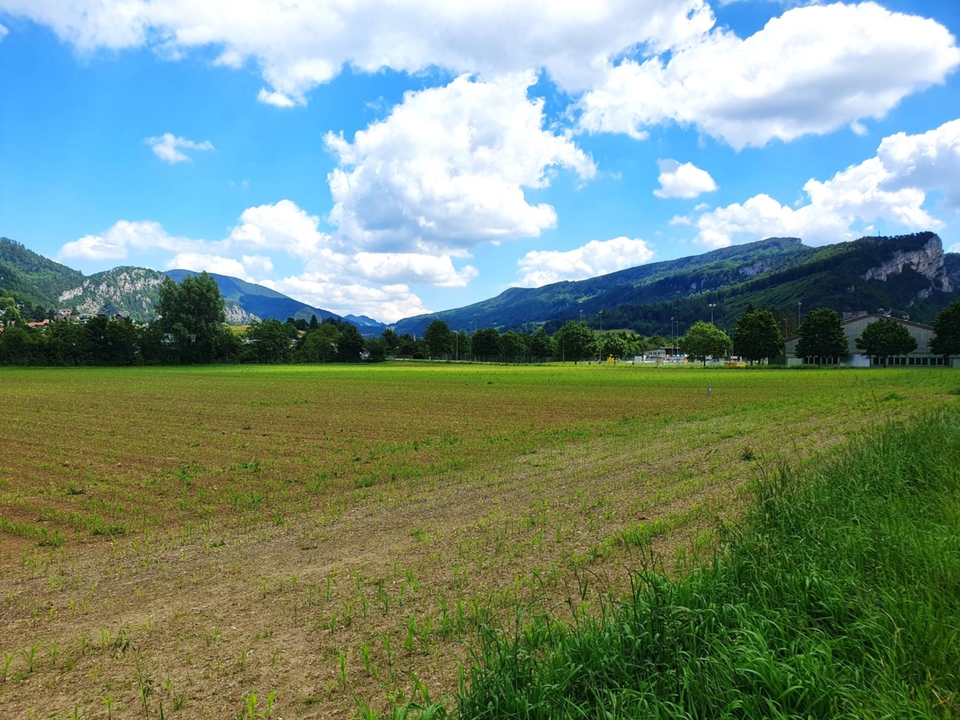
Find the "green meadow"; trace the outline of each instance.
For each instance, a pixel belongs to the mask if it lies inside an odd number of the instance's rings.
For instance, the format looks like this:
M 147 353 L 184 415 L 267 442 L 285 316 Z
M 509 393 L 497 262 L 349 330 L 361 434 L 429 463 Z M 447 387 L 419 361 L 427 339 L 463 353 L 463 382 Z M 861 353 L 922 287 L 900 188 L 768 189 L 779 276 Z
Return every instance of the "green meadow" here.
M 775 536 L 761 523 L 792 506 L 800 519 L 848 507 L 868 526 L 867 509 L 901 507 L 806 489 L 834 487 L 823 473 L 848 455 L 856 466 L 883 463 L 880 450 L 853 450 L 891 424 L 907 427 L 958 404 L 960 375 L 950 369 L 807 370 L 665 368 L 600 365 L 516 366 L 400 363 L 371 366 L 261 366 L 0 370 L 0 625 L 0 704 L 16 717 L 332 717 L 457 714 L 493 717 L 607 717 L 633 717 L 888 716 L 895 703 L 865 704 L 878 676 L 889 694 L 920 695 L 915 714 L 951 714 L 952 680 L 922 679 L 925 660 L 914 662 L 909 677 L 894 672 L 879 637 L 906 625 L 854 607 L 830 623 L 852 623 L 845 642 L 815 644 L 824 630 L 794 607 L 797 584 L 822 581 L 830 602 L 840 603 L 862 580 L 819 565 L 807 537 L 830 535 L 825 556 L 865 568 L 875 560 L 894 579 L 914 567 L 923 588 L 942 572 L 917 564 L 950 550 L 951 515 L 883 523 L 878 537 L 913 537 L 930 522 L 946 528 L 928 548 L 889 556 L 823 530 L 853 523 L 824 517 L 816 528 L 788 525 Z M 663 686 L 628 687 L 618 676 L 592 684 L 570 674 L 571 643 L 583 648 L 608 620 L 625 629 L 625 607 L 636 619 L 632 643 L 666 616 L 663 633 L 643 647 L 669 646 L 670 657 L 641 654 L 623 676 L 664 669 Z M 952 414 L 915 432 L 923 456 L 896 466 L 925 472 L 927 458 L 955 445 Z M 946 565 L 944 586 L 917 599 L 939 662 L 954 662 L 948 643 L 933 637 L 950 615 L 934 602 L 954 582 Z M 956 494 L 941 466 L 918 506 L 956 508 Z M 780 643 L 834 674 L 816 686 L 772 649 Z M 746 700 L 754 672 L 769 672 L 783 696 L 767 706 Z M 823 658 L 869 644 L 863 656 L 845 655 L 842 673 Z M 621 638 L 591 650 L 597 657 L 620 658 Z M 751 565 L 742 559 L 747 535 L 766 558 Z M 734 596 L 736 588 L 761 588 L 759 607 Z M 896 581 L 874 590 L 893 603 Z M 758 664 L 739 669 L 740 648 Z

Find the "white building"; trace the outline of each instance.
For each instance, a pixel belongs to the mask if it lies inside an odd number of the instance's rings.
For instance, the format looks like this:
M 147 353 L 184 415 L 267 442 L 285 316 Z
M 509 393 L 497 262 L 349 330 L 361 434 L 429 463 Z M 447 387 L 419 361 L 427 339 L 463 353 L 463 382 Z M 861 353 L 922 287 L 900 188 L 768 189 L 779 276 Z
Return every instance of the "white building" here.
M 901 318 L 872 313 L 857 313 L 845 318 L 841 323 L 848 342 L 848 356 L 839 358 L 800 358 L 796 356 L 796 347 L 800 336 L 794 336 L 786 340 L 785 347 L 787 366 L 803 365 L 805 360 L 810 364 L 835 364 L 857 367 L 867 367 L 885 364 L 889 365 L 922 367 L 937 366 L 950 366 L 960 368 L 960 357 L 946 357 L 929 352 L 929 344 L 935 335 L 933 327 Z M 869 324 L 882 318 L 892 319 L 903 325 L 917 342 L 917 349 L 905 356 L 886 358 L 879 358 L 862 355 L 855 345 L 855 341 Z

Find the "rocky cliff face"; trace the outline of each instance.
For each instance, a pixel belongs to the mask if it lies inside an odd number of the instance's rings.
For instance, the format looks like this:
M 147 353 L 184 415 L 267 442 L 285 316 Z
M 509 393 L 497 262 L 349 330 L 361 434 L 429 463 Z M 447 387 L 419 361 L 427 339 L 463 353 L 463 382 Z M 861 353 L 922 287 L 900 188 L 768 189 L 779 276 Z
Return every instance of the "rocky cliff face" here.
M 745 278 L 752 278 L 759 274 L 764 272 L 776 266 L 777 263 L 768 259 L 763 259 L 740 267 L 738 271 L 741 276 Z
M 128 314 L 135 322 L 148 322 L 156 317 L 156 304 L 159 297 L 159 288 L 165 277 L 162 273 L 143 268 L 120 267 L 112 270 L 93 275 L 85 279 L 82 284 L 59 295 L 58 302 L 62 307 L 74 307 L 78 312 L 91 314 L 104 313 L 110 315 L 122 313 Z
M 254 322 L 258 322 L 262 320 L 259 316 L 243 310 L 240 306 L 235 303 L 227 302 L 225 306 L 226 322 L 231 325 L 248 325 Z
M 156 306 L 159 299 L 159 289 L 167 275 L 145 268 L 122 267 L 93 275 L 83 281 L 81 285 L 61 293 L 57 299 L 61 307 L 76 308 L 77 312 L 93 314 L 103 313 L 111 316 L 120 313 L 127 314 L 133 321 L 141 323 L 151 322 L 157 318 Z M 235 303 L 227 302 L 225 306 L 226 318 L 229 324 L 245 325 L 260 320 L 258 316 L 244 310 Z
M 953 287 L 947 272 L 941 240 L 937 235 L 932 235 L 926 243 L 916 250 L 897 250 L 886 261 L 875 267 L 869 268 L 862 277 L 866 280 L 877 280 L 886 281 L 890 276 L 902 273 L 905 268 L 910 268 L 929 279 L 931 284 L 930 291 L 938 290 L 944 292 L 953 292 Z

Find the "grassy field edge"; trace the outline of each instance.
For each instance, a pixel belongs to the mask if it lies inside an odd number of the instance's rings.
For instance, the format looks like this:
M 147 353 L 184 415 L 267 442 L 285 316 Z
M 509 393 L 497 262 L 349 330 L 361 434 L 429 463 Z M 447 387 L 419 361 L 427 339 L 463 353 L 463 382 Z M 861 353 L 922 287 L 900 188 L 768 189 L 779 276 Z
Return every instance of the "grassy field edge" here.
M 521 619 L 512 633 L 487 631 L 458 702 L 457 713 L 464 718 L 583 718 L 950 717 L 960 713 L 960 644 L 956 643 L 960 617 L 960 527 L 957 511 L 960 492 L 960 412 L 943 410 L 906 425 L 894 424 L 799 475 L 787 467 L 758 482 L 756 506 L 739 526 L 731 529 L 712 566 L 672 581 L 651 568 L 637 573 L 632 598 L 607 607 L 599 619 L 581 618 L 575 626 L 558 624 L 546 616 Z

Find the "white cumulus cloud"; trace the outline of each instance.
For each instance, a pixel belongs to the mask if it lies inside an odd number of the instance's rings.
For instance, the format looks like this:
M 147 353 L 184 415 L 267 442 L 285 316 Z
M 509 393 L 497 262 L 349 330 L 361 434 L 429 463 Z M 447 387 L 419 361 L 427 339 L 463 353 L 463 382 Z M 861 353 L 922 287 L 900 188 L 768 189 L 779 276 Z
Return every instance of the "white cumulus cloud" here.
M 806 202 L 798 207 L 789 207 L 764 194 L 701 215 L 697 222 L 699 243 L 711 247 L 728 246 L 736 239 L 754 240 L 772 236 L 796 236 L 811 244 L 831 243 L 854 238 L 856 223 L 869 223 L 881 219 L 898 225 L 909 231 L 938 230 L 945 224 L 924 208 L 928 192 L 942 192 L 948 207 L 958 207 L 960 198 L 960 120 L 954 120 L 926 133 L 915 135 L 900 133 L 882 139 L 876 156 L 842 171 L 827 181 L 811 179 L 803 186 Z
M 284 199 L 276 203 L 247 208 L 240 214 L 240 223 L 230 233 L 225 243 L 233 248 L 256 249 L 266 249 L 283 252 L 302 260 L 317 259 L 319 255 L 328 260 L 333 253 L 333 237 L 319 230 L 319 218 L 308 213 L 289 200 Z
M 938 190 L 942 192 L 948 207 L 960 210 L 960 118 L 923 134 L 911 135 L 901 132 L 883 139 L 878 150 L 878 157 L 890 175 L 883 183 L 885 189 L 917 188 L 928 192 Z
M 0 25 L 0 40 L 2 40 L 8 33 L 9 32 L 7 28 L 1 24 Z
M 673 159 L 660 159 L 658 163 L 660 173 L 658 179 L 661 187 L 653 191 L 654 195 L 661 198 L 678 198 L 689 199 L 694 198 L 704 193 L 714 191 L 718 188 L 715 182 L 708 172 L 688 162 L 683 164 Z
M 180 252 L 165 264 L 168 269 L 184 269 L 199 272 L 205 271 L 239 278 L 255 283 L 254 275 L 260 276 L 273 271 L 273 264 L 269 258 L 260 256 L 243 256 L 239 259 L 195 252 Z
M 196 49 L 212 48 L 219 53 L 217 64 L 238 68 L 253 60 L 270 88 L 261 90 L 259 100 L 280 106 L 304 104 L 309 90 L 334 78 L 347 65 L 370 73 L 385 68 L 412 73 L 436 66 L 458 73 L 477 72 L 487 76 L 544 68 L 566 89 L 580 91 L 595 82 L 612 58 L 641 45 L 655 51 L 680 45 L 711 28 L 714 17 L 706 0 L 607 0 L 595 3 L 566 3 L 553 0 L 454 2 L 447 0 L 368 0 L 364 2 L 261 0 L 167 0 L 108 2 L 101 0 L 0 0 L 0 11 L 47 25 L 63 40 L 83 52 L 104 48 L 112 50 L 152 47 L 162 56 L 179 59 Z
M 160 224 L 152 221 L 119 221 L 102 235 L 88 235 L 64 245 L 57 256 L 61 259 L 73 259 L 97 261 L 104 260 L 117 260 L 127 258 L 130 248 L 137 250 L 160 249 L 174 251 L 190 246 L 190 240 L 168 235 Z
M 960 64 L 960 49 L 947 29 L 933 20 L 892 12 L 873 2 L 855 4 L 813 5 L 791 9 L 745 40 L 721 27 L 673 53 L 666 62 L 659 55 L 642 61 L 627 59 L 609 70 L 606 80 L 582 97 L 580 125 L 585 131 L 626 133 L 642 139 L 647 127 L 669 121 L 695 126 L 702 133 L 724 140 L 735 148 L 762 147 L 773 139 L 788 141 L 806 134 L 823 134 L 866 118 L 881 118 L 910 93 L 940 82 Z M 855 131 L 863 131 L 862 125 L 853 125 Z
M 309 304 L 340 314 L 366 314 L 381 320 L 394 321 L 408 315 L 429 312 L 410 288 L 412 283 L 444 287 L 463 287 L 478 275 L 477 270 L 469 264 L 457 269 L 451 254 L 407 253 L 384 253 L 361 250 L 319 229 L 320 220 L 287 199 L 274 204 L 249 207 L 241 213 L 238 224 L 223 239 L 211 241 L 170 235 L 159 223 L 148 221 L 119 221 L 102 234 L 86 236 L 62 246 L 58 258 L 96 262 L 126 259 L 133 252 L 165 252 L 164 267 L 213 272 L 263 284 Z M 280 279 L 272 277 L 275 270 L 274 256 L 281 254 L 300 263 L 301 272 Z
M 645 241 L 622 236 L 606 241 L 592 240 L 584 245 L 569 251 L 530 251 L 517 262 L 521 276 L 517 284 L 526 287 L 536 287 L 564 280 L 578 280 L 606 274 L 648 262 L 654 254 Z
M 365 249 L 389 252 L 432 251 L 461 251 L 485 241 L 534 236 L 556 224 L 555 208 L 544 203 L 532 205 L 526 201 L 523 188 L 542 188 L 550 184 L 550 168 L 560 166 L 573 169 L 584 179 L 595 174 L 594 162 L 568 139 L 543 129 L 543 100 L 528 100 L 526 90 L 536 79 L 533 73 L 520 73 L 484 83 L 463 75 L 446 86 L 408 93 L 387 118 L 357 133 L 352 143 L 331 133 L 326 136 L 327 147 L 338 156 L 339 166 L 327 177 L 335 204 L 330 217 L 346 240 Z
M 385 322 L 394 322 L 404 317 L 432 312 L 424 306 L 419 297 L 405 284 L 386 285 L 375 287 L 353 282 L 333 282 L 320 274 L 305 273 L 277 280 L 265 280 L 262 284 L 308 304 L 340 314 L 366 315 Z
M 479 274 L 473 266 L 467 265 L 460 271 L 456 270 L 450 256 L 438 256 L 413 253 L 377 253 L 359 252 L 353 256 L 353 269 L 361 276 L 367 279 L 385 283 L 405 281 L 413 281 L 426 283 L 439 287 L 464 287 Z
M 163 161 L 172 164 L 193 160 L 180 150 L 213 151 L 214 147 L 209 141 L 197 142 L 181 137 L 176 137 L 171 133 L 165 133 L 161 136 L 145 138 L 144 143 L 150 145 L 155 155 Z

